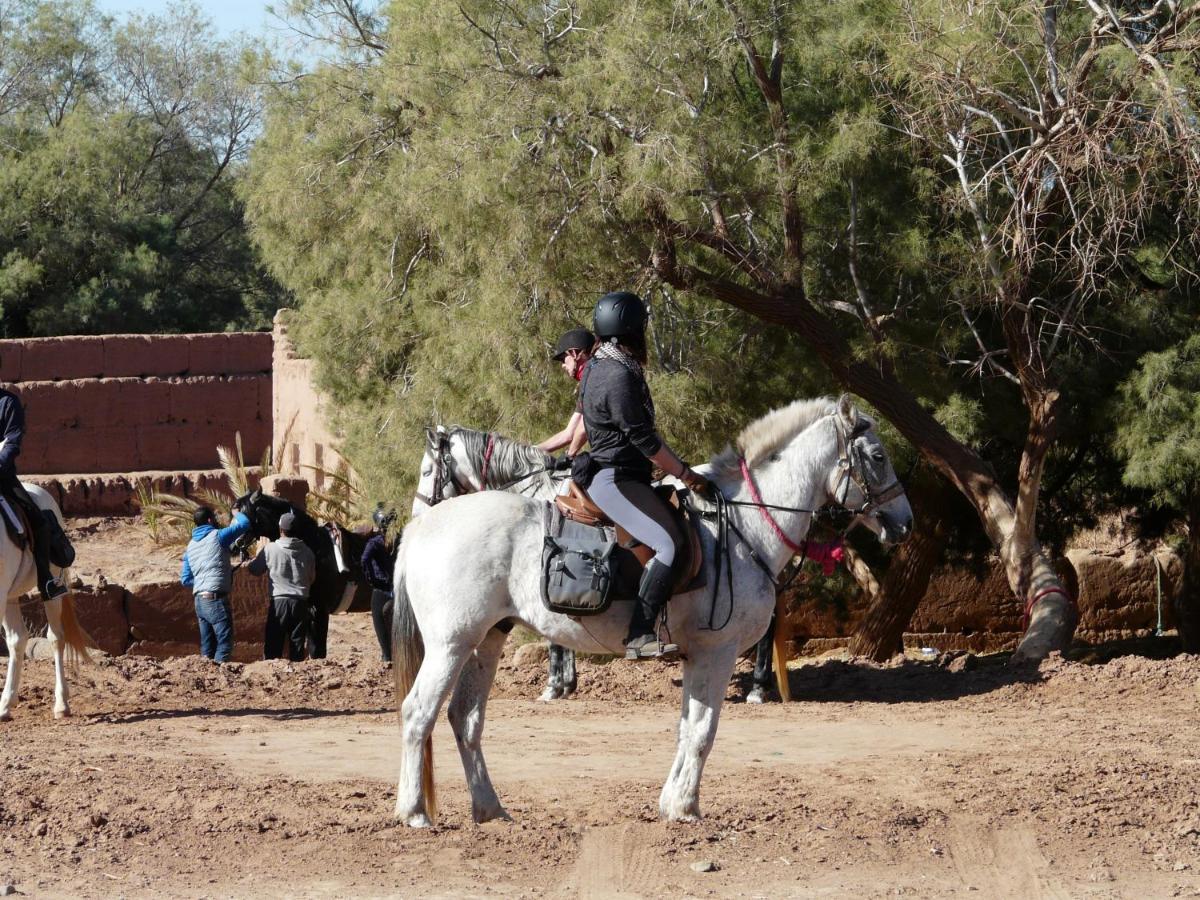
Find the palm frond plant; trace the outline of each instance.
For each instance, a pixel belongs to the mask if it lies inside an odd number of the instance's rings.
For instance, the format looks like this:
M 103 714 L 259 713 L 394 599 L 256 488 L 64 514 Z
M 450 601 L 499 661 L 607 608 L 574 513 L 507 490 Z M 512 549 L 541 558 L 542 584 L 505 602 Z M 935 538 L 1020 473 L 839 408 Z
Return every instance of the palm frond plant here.
M 183 546 L 189 541 L 193 527 L 193 513 L 201 504 L 209 506 L 219 515 L 227 519 L 231 516 L 231 506 L 235 499 L 249 492 L 254 471 L 246 465 L 241 435 L 239 431 L 235 435 L 234 447 L 218 446 L 217 453 L 221 469 L 226 476 L 229 492 L 207 489 L 196 492 L 195 499 L 153 490 L 145 479 L 138 482 L 135 500 L 140 508 L 144 529 L 159 546 Z M 264 452 L 257 475 L 261 478 L 273 473 L 271 451 L 269 447 Z
M 301 468 L 310 469 L 325 482 L 326 487 L 322 489 L 311 488 L 308 497 L 308 512 L 316 519 L 335 523 L 348 530 L 370 519 L 370 511 L 366 509 L 364 497 L 347 463 L 342 459 L 335 470 L 331 471 L 318 466 L 305 464 Z

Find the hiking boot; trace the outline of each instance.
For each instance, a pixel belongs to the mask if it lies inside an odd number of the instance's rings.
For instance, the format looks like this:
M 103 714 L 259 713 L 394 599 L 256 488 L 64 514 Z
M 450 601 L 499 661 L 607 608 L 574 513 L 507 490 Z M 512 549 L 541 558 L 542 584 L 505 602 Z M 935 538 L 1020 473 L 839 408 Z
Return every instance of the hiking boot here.
M 634 611 L 625 643 L 627 660 L 660 659 L 679 653 L 677 645 L 660 641 L 655 631 L 655 625 L 659 612 L 670 596 L 672 579 L 670 567 L 653 558 L 644 571 L 639 588 L 639 599 L 634 605 Z

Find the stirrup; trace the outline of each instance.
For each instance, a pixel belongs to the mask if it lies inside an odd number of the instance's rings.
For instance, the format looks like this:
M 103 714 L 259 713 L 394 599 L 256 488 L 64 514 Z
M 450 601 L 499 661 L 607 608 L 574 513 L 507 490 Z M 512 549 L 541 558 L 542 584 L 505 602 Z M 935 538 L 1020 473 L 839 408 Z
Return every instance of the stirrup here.
M 53 600 L 58 599 L 68 593 L 67 587 L 57 578 L 49 578 L 44 585 L 44 592 L 47 600 Z
M 638 636 L 626 644 L 625 659 L 630 660 L 663 659 L 673 658 L 678 655 L 679 649 L 677 644 L 660 641 L 654 634 Z

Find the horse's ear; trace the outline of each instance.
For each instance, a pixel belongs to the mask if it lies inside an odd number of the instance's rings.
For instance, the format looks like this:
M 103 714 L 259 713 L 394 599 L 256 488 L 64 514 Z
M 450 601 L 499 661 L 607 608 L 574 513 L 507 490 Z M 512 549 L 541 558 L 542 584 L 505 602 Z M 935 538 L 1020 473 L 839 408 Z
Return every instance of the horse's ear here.
M 856 433 L 860 420 L 860 415 L 849 394 L 842 394 L 837 401 L 837 413 L 847 433 L 852 434 Z
M 427 426 L 425 429 L 427 447 L 432 448 L 436 442 L 436 437 L 433 428 Z

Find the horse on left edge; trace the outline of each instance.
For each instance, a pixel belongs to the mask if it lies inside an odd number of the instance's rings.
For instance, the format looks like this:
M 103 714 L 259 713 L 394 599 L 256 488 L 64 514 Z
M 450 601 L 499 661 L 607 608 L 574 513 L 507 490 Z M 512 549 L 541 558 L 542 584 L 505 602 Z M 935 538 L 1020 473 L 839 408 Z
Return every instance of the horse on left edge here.
M 8 668 L 3 692 L 0 696 L 0 722 L 12 720 L 11 709 L 18 696 L 28 632 L 21 613 L 19 599 L 21 595 L 36 589 L 36 575 L 32 550 L 27 546 L 18 546 L 10 536 L 6 527 L 0 522 L 0 608 L 9 656 Z M 53 652 L 55 668 L 54 717 L 60 719 L 70 715 L 68 687 L 65 670 L 69 666 L 73 669 L 80 660 L 87 661 L 91 641 L 76 617 L 72 595 L 68 593 L 57 599 L 43 602 L 48 624 L 48 636 Z M 61 512 L 50 494 L 36 485 L 25 483 L 25 487 L 40 509 L 50 511 L 62 523 Z M 54 572 L 62 578 L 65 570 L 54 567 Z

